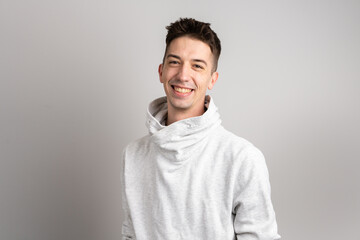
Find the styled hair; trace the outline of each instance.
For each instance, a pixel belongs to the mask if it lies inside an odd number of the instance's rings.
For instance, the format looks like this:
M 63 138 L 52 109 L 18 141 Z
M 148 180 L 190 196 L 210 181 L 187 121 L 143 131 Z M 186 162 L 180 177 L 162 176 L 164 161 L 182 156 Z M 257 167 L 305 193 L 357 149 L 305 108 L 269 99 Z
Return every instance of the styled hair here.
M 209 46 L 214 57 L 214 66 L 213 71 L 216 71 L 219 57 L 221 52 L 221 44 L 219 39 L 216 34 L 210 27 L 210 23 L 206 23 L 198 21 L 192 18 L 180 18 L 180 19 L 166 27 L 167 31 L 168 30 L 166 38 L 166 47 L 164 56 L 163 61 L 164 62 L 170 44 L 174 39 L 185 36 L 199 40 L 205 43 Z

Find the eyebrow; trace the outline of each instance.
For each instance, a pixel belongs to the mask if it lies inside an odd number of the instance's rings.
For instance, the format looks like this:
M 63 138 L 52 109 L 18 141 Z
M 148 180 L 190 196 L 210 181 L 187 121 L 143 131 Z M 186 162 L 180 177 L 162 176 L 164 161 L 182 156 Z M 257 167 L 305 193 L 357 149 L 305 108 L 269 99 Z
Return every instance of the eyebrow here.
M 168 54 L 166 58 L 170 58 L 171 57 L 181 60 L 182 59 L 178 56 L 173 54 Z M 192 59 L 192 61 L 204 63 L 207 67 L 207 62 L 205 60 L 199 59 Z
M 207 64 L 205 60 L 199 59 L 193 59 L 193 61 L 197 62 L 201 62 L 204 63 L 207 67 Z
M 179 56 L 172 54 L 168 54 L 167 57 L 168 58 L 172 57 L 180 60 L 181 58 Z

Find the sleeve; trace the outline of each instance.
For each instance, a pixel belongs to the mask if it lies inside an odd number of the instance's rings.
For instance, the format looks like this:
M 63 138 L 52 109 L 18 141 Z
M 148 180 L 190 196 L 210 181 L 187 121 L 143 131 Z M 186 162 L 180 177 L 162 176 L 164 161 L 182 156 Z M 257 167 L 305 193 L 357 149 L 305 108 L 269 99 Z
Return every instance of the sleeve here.
M 122 233 L 122 240 L 136 240 L 135 233 L 130 213 L 129 208 L 127 201 L 126 193 L 125 189 L 126 185 L 125 178 L 125 152 L 124 152 L 122 161 L 123 161 L 122 165 L 121 176 L 121 184 L 122 204 L 123 214 Z
M 234 222 L 234 228 L 237 240 L 276 240 L 281 238 L 277 231 L 277 225 L 274 211 L 271 200 L 271 191 L 268 171 L 264 157 L 260 151 L 254 147 L 251 147 L 251 149 L 247 149 L 242 157 L 241 164 L 236 181 L 236 185 L 234 189 L 234 206 L 233 210 L 235 215 Z

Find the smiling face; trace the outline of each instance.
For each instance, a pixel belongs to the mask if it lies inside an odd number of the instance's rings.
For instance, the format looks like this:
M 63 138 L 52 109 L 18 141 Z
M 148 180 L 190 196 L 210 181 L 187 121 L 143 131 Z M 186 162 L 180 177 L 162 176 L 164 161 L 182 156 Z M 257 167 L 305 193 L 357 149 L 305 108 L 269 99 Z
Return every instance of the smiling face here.
M 165 55 L 163 64 L 160 64 L 159 71 L 160 82 L 163 84 L 165 92 L 167 96 L 168 106 L 168 119 L 176 115 L 183 119 L 202 115 L 204 112 L 204 102 L 207 89 L 211 90 L 218 77 L 218 73 L 213 71 L 214 57 L 209 46 L 205 42 L 185 36 L 174 39 L 170 44 Z M 175 117 L 176 120 L 180 120 L 179 117 Z

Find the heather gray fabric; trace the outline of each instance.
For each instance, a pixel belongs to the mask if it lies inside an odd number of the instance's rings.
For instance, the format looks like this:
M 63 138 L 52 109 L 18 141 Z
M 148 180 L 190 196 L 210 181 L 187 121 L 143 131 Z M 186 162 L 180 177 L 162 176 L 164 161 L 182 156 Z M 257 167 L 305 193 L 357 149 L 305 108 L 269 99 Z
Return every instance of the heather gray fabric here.
M 175 240 L 179 239 L 224 240 L 242 239 L 251 240 L 259 239 L 263 240 L 278 239 L 276 219 L 270 196 L 270 187 L 267 168 L 264 158 L 261 152 L 249 142 L 229 132 L 222 127 L 220 116 L 212 99 L 207 95 L 205 106 L 207 110 L 202 116 L 187 119 L 176 122 L 168 126 L 164 125 L 167 113 L 166 97 L 156 99 L 149 105 L 146 124 L 149 130 L 148 135 L 128 145 L 124 152 L 123 195 L 123 205 L 126 216 L 123 225 L 123 239 L 154 240 Z

